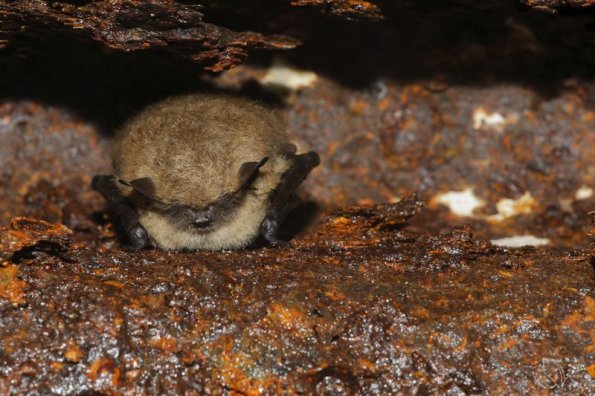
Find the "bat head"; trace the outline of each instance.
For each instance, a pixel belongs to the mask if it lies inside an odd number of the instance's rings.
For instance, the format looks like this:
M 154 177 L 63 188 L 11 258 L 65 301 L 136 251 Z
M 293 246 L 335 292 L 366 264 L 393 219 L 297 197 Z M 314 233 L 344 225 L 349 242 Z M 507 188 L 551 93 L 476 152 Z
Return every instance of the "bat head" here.
M 229 217 L 233 216 L 234 211 L 241 203 L 247 191 L 249 191 L 259 174 L 259 170 L 268 160 L 267 156 L 259 161 L 247 162 L 242 164 L 238 172 L 238 188 L 234 191 L 223 194 L 214 201 L 201 208 L 175 201 L 165 202 L 156 195 L 157 188 L 152 178 L 145 177 L 127 181 L 119 179 L 121 184 L 131 187 L 137 195 L 142 197 L 148 209 L 159 213 L 166 217 L 169 221 L 177 226 L 192 230 L 198 233 L 203 233 L 211 231 L 227 221 Z

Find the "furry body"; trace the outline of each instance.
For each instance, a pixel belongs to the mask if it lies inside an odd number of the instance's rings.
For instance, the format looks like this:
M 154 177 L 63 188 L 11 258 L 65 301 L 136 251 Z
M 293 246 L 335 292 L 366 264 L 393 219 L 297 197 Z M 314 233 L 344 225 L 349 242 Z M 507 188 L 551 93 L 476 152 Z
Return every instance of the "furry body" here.
M 153 244 L 163 249 L 216 250 L 241 248 L 249 244 L 262 233 L 263 220 L 268 217 L 278 224 L 287 211 L 289 198 L 295 199 L 294 190 L 312 168 L 318 164 L 318 156 L 314 153 L 295 156 L 295 146 L 289 142 L 284 125 L 275 113 L 250 101 L 226 96 L 208 95 L 189 95 L 169 99 L 151 106 L 126 123 L 116 135 L 112 149 L 112 175 L 123 198 L 110 198 L 102 184 L 108 183 L 107 179 L 94 179 L 94 188 L 103 194 L 109 202 L 125 205 L 130 203 L 144 229 Z M 298 172 L 293 182 L 283 179 L 307 158 L 308 165 Z

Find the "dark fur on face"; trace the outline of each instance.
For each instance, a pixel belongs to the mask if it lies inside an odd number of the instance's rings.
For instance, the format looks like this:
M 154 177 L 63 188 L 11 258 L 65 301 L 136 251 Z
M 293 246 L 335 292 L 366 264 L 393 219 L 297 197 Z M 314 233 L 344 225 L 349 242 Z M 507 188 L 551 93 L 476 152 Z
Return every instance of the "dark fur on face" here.
M 209 231 L 225 222 L 229 217 L 233 216 L 236 209 L 241 203 L 244 196 L 243 192 L 236 194 L 225 194 L 213 202 L 204 207 L 199 208 L 179 203 L 166 203 L 143 196 L 138 201 L 145 199 L 141 206 L 142 210 L 156 212 L 162 215 L 174 226 L 198 233 L 204 233 Z
M 161 213 L 172 225 L 199 233 L 205 233 L 222 224 L 230 217 L 234 215 L 236 208 L 239 206 L 258 175 L 259 170 L 268 160 L 267 156 L 258 162 L 247 162 L 242 165 L 237 175 L 241 181 L 240 187 L 234 192 L 226 193 L 204 207 L 197 207 L 176 202 L 163 202 L 155 196 L 156 188 L 151 178 L 145 177 L 128 182 L 120 179 L 119 183 L 133 188 L 138 201 L 142 202 L 140 206 L 145 210 L 150 210 Z

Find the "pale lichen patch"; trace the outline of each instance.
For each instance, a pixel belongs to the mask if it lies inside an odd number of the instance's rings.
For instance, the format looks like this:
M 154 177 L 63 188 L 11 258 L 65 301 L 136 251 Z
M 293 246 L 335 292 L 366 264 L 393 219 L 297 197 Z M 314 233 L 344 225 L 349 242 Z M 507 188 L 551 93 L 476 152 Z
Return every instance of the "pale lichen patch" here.
M 496 203 L 497 211 L 498 213 L 488 217 L 489 220 L 496 221 L 502 221 L 508 218 L 523 214 L 527 214 L 531 213 L 532 209 L 536 202 L 531 193 L 527 191 L 520 197 L 516 199 L 505 198 L 501 199 Z
M 576 191 L 575 195 L 575 199 L 578 200 L 582 200 L 587 199 L 593 196 L 593 189 L 585 185 L 583 185 Z
M 282 88 L 291 91 L 296 91 L 303 88 L 311 86 L 316 82 L 318 78 L 317 74 L 311 71 L 301 70 L 294 67 L 278 59 L 276 59 L 265 75 L 260 80 L 260 84 L 273 88 Z
M 448 207 L 453 214 L 464 217 L 472 217 L 475 209 L 484 205 L 484 202 L 476 196 L 471 188 L 461 191 L 452 191 L 440 194 L 434 197 L 433 202 L 438 204 L 442 204 Z
M 473 129 L 478 130 L 496 132 L 500 133 L 504 131 L 507 125 L 516 124 L 519 119 L 519 115 L 515 113 L 505 116 L 497 112 L 491 112 L 480 106 L 473 113 L 472 117 L 473 125 Z
M 528 234 L 526 235 L 517 235 L 513 236 L 494 239 L 490 241 L 494 246 L 509 247 L 516 248 L 526 246 L 544 246 L 549 244 L 550 240 L 547 238 L 543 238 L 537 237 L 533 235 Z

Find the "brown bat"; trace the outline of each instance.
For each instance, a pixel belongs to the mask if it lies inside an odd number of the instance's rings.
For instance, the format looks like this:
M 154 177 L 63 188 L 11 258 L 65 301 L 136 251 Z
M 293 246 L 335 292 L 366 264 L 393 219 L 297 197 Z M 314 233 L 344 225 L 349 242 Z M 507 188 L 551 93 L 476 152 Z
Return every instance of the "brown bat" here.
M 119 220 L 130 244 L 127 249 L 139 250 L 152 244 L 163 249 L 210 250 L 236 249 L 248 246 L 260 237 L 272 245 L 285 244 L 278 237 L 280 225 L 286 216 L 300 201 L 295 192 L 299 185 L 320 161 L 318 155 L 313 152 L 297 155 L 295 145 L 290 143 L 283 123 L 274 112 L 249 100 L 229 96 L 198 94 L 171 98 L 150 106 L 129 121 L 117 133 L 112 146 L 112 174 L 94 176 L 91 186 L 104 196 L 112 212 Z

